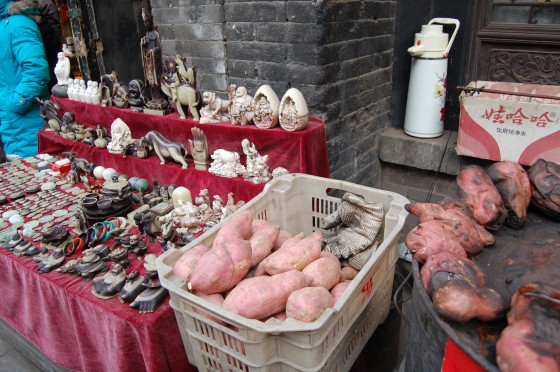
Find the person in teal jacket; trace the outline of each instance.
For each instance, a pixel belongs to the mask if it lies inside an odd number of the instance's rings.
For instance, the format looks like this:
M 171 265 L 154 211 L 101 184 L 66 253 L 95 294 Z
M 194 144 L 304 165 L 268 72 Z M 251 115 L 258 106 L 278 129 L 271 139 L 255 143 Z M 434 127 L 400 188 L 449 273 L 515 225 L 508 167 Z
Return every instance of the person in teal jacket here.
M 43 122 L 40 116 L 40 107 L 35 97 L 48 99 L 47 85 L 50 78 L 42 40 L 38 27 L 34 20 L 28 15 L 39 14 L 39 6 L 37 0 L 24 0 L 14 3 L 8 0 L 0 0 L 0 135 L 6 153 L 27 157 L 37 154 L 38 148 L 38 132 L 43 126 Z

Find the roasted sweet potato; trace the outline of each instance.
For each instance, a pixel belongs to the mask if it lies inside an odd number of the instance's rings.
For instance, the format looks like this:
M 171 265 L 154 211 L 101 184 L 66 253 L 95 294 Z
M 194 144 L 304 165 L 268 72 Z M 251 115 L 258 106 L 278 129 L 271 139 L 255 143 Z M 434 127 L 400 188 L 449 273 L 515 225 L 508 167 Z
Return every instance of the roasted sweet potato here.
M 291 270 L 301 270 L 313 261 L 320 257 L 321 251 L 321 241 L 322 233 L 318 232 L 314 232 L 297 243 L 287 247 L 283 247 L 277 251 L 272 253 L 262 261 L 263 269 L 270 275 L 274 275 Z
M 173 270 L 175 274 L 183 279 L 187 283 L 189 282 L 193 271 L 198 261 L 204 253 L 208 252 L 209 248 L 201 244 L 194 247 L 183 253 L 173 266 Z
M 312 279 L 310 286 L 315 287 L 320 286 L 325 288 L 328 290 L 332 289 L 335 285 L 339 283 L 341 279 L 341 266 L 339 261 L 328 257 L 321 257 L 312 262 L 301 271 Z
M 486 287 L 479 289 L 474 288 L 463 280 L 449 280 L 436 290 L 432 297 L 434 308 L 441 316 L 449 320 L 460 322 L 466 322 L 475 318 L 484 321 L 491 321 L 496 320 L 503 316 L 507 308 L 507 304 L 497 291 Z
M 273 314 L 279 313 L 285 309 L 287 299 L 292 292 L 298 289 L 308 286 L 312 282 L 310 278 L 301 272 L 296 270 L 292 270 L 287 272 L 272 276 L 259 276 L 243 280 L 227 295 L 222 305 L 223 308 L 233 312 L 241 316 L 252 319 L 263 319 Z
M 457 176 L 458 195 L 468 206 L 474 219 L 481 225 L 491 230 L 495 230 L 501 227 L 507 215 L 502 198 L 486 171 L 477 165 L 471 165 L 462 169 Z
M 267 221 L 261 220 L 253 220 L 252 225 L 252 235 L 249 239 L 251 246 L 252 254 L 251 267 L 255 267 L 267 256 L 271 253 L 274 244 L 278 237 L 280 230 L 278 226 L 274 225 Z
M 460 243 L 456 240 L 454 234 L 441 226 L 441 221 L 432 220 L 420 224 L 411 230 L 407 235 L 405 239 L 406 245 L 413 256 L 419 263 L 424 263 L 429 256 L 441 251 L 450 251 L 465 258 L 467 255 Z
M 307 287 L 294 291 L 288 298 L 286 308 L 286 313 L 287 317 L 306 322 L 312 322 L 319 318 L 326 309 L 333 306 L 334 302 L 333 297 L 329 291 L 323 287 Z

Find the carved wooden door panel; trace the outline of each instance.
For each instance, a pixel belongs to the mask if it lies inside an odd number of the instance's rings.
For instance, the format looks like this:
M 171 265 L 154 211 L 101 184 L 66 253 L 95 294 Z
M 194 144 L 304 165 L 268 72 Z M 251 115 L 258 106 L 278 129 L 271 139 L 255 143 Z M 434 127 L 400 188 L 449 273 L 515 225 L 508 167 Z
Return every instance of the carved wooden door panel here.
M 475 80 L 482 80 L 560 85 L 560 0 L 475 0 L 471 22 L 470 51 L 466 71 L 466 83 Z

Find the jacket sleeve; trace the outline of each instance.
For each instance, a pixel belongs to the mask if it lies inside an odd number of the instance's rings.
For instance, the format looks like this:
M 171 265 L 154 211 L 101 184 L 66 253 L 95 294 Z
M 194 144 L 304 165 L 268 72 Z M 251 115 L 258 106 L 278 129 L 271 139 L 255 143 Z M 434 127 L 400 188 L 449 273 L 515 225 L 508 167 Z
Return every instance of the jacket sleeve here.
M 10 17 L 15 27 L 11 27 L 12 37 L 12 50 L 16 63 L 20 66 L 21 76 L 18 83 L 15 87 L 13 92 L 8 98 L 8 107 L 15 112 L 23 114 L 29 110 L 35 103 L 35 97 L 40 96 L 45 90 L 50 78 L 42 40 L 37 26 L 32 19 L 26 16 L 20 15 Z

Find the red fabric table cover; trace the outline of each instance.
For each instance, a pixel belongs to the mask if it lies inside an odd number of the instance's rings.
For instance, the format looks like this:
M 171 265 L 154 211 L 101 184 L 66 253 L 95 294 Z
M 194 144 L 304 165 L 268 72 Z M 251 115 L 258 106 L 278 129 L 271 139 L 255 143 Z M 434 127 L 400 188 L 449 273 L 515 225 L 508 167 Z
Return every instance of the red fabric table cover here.
M 244 156 L 242 151 L 241 142 L 245 138 L 254 143 L 257 149 L 261 155 L 269 155 L 268 165 L 271 171 L 277 167 L 283 167 L 292 173 L 304 173 L 328 178 L 330 174 L 326 138 L 325 124 L 319 119 L 311 116 L 309 124 L 305 130 L 297 132 L 289 132 L 284 130 L 279 126 L 272 129 L 261 129 L 253 125 L 245 126 L 234 126 L 229 123 L 201 124 L 189 118 L 181 120 L 176 112 L 162 117 L 148 114 L 132 112 L 128 109 L 122 109 L 115 107 L 104 107 L 52 96 L 52 101 L 60 105 L 63 112 L 72 112 L 78 122 L 90 126 L 101 124 L 110 132 L 111 123 L 117 118 L 121 118 L 129 127 L 133 138 L 140 138 L 151 130 L 156 130 L 170 140 L 181 142 L 188 146 L 187 139 L 193 139 L 191 130 L 195 125 L 203 130 L 208 140 L 210 155 L 217 149 L 222 149 L 239 152 L 243 162 Z M 39 145 L 39 152 L 43 153 L 55 151 L 49 147 L 43 140 Z M 192 159 L 189 155 L 189 167 L 194 168 Z M 153 153 L 151 157 L 158 157 Z
M 119 301 L 117 296 L 107 300 L 96 298 L 91 291 L 93 284 L 75 275 L 53 272 L 42 274 L 38 272 L 37 265 L 31 257 L 18 256 L 0 247 L 0 292 L 2 296 L 0 303 L 0 316 L 16 330 L 41 350 L 48 357 L 56 363 L 68 369 L 82 371 L 187 371 L 196 370 L 188 362 L 173 310 L 169 304 L 169 296 L 155 312 L 142 314 Z M 131 266 L 127 271 L 137 270 L 144 275 L 143 261 L 137 260 L 133 254 L 129 254 Z M 162 249 L 156 244 L 149 243 L 149 252 L 159 254 Z M 107 242 L 111 246 L 112 239 Z

